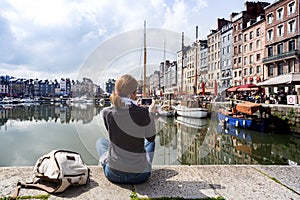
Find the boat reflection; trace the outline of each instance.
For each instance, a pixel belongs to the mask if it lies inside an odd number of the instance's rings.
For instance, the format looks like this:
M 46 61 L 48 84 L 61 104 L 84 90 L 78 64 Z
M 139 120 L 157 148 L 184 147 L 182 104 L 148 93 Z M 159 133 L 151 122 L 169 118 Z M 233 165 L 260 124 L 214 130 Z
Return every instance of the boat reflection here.
M 186 126 L 198 129 L 198 128 L 202 128 L 208 125 L 208 119 L 206 118 L 201 119 L 197 118 L 193 118 L 187 117 L 177 116 L 176 118 L 176 122 L 180 124 L 186 125 Z

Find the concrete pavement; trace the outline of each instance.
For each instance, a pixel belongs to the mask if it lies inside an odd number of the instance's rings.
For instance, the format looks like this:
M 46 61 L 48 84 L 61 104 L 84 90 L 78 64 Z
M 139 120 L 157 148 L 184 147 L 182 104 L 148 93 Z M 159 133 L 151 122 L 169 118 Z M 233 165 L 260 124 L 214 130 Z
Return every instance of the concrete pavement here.
M 110 183 L 104 176 L 101 168 L 97 166 L 89 166 L 91 170 L 91 180 L 88 185 L 68 188 L 64 193 L 55 195 L 50 195 L 48 199 L 73 199 L 77 200 L 86 199 L 109 199 L 128 200 L 132 199 L 135 194 L 140 198 L 149 198 L 176 197 L 187 199 L 192 199 L 213 198 L 222 197 L 226 199 L 278 199 L 283 200 L 300 199 L 300 166 L 280 166 L 244 165 L 211 165 L 189 166 L 173 166 L 154 166 L 152 174 L 149 180 L 145 183 L 137 185 L 122 185 Z M 18 181 L 25 181 L 30 179 L 32 175 L 33 167 L 0 167 L 0 198 L 10 196 L 13 192 Z M 43 191 L 34 189 L 21 189 L 20 196 L 29 196 L 46 195 L 47 193 Z

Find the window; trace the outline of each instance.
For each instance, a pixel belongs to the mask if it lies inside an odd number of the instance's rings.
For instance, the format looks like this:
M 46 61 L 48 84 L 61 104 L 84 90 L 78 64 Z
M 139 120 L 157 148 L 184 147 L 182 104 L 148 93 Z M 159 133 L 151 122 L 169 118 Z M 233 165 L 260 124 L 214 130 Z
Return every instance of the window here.
M 242 39 L 242 34 L 239 34 L 239 41 L 243 40 Z
M 288 24 L 288 33 L 294 33 L 296 31 L 296 27 L 295 20 L 291 20 L 293 21 L 289 21 Z
M 283 8 L 279 8 L 277 11 L 277 20 L 282 20 L 283 18 Z
M 253 51 L 253 45 L 252 41 L 249 45 L 249 50 L 252 51 Z
M 257 28 L 256 32 L 256 36 L 260 36 L 261 34 L 261 28 Z
M 244 65 L 247 65 L 248 62 L 247 57 L 244 57 Z
M 291 51 L 295 50 L 295 40 L 292 40 L 288 42 L 288 47 L 289 51 Z
M 241 31 L 243 27 L 242 23 L 239 23 L 239 28 Z
M 294 72 L 295 72 L 295 62 L 296 61 L 292 60 L 288 62 L 288 71 L 289 73 Z
M 230 46 L 227 46 L 227 53 L 230 53 Z
M 244 37 L 244 42 L 248 41 L 247 40 L 247 34 L 245 34 Z
M 239 52 L 237 53 L 241 53 L 242 51 L 242 45 L 239 45 Z
M 283 37 L 284 33 L 284 30 L 283 25 L 279 25 L 277 28 L 277 36 L 279 37 Z
M 234 59 L 234 64 L 238 63 L 237 62 L 237 59 L 235 57 Z
M 259 49 L 260 47 L 260 40 L 257 40 L 256 44 L 256 48 Z
M 248 52 L 247 51 L 247 45 L 244 45 L 244 53 Z
M 237 36 L 234 36 L 234 42 L 237 42 Z
M 234 55 L 237 55 L 238 54 L 237 50 L 237 46 L 235 46 L 234 49 Z
M 256 73 L 260 73 L 261 69 L 260 65 L 259 64 L 256 68 Z
M 253 56 L 254 55 L 250 55 L 249 60 L 251 65 L 254 61 Z
M 271 64 L 268 68 L 268 76 L 273 76 L 274 72 L 274 66 L 272 65 Z
M 223 36 L 223 44 L 225 42 L 226 38 L 226 36 Z
M 230 41 L 231 35 L 232 34 L 228 34 L 227 36 L 227 40 Z
M 278 69 L 278 75 L 282 75 L 283 73 L 283 64 L 285 63 L 281 62 L 278 64 L 278 66 L 277 71 Z
M 250 69 L 249 74 L 253 74 L 254 72 L 254 71 L 253 67 L 250 67 Z
M 247 75 L 247 69 L 244 69 L 244 75 Z
M 273 29 L 271 29 L 267 31 L 267 39 L 268 41 L 273 40 Z
M 241 63 L 242 62 L 242 58 L 240 56 L 238 59 L 238 63 Z
M 288 15 L 290 15 L 294 13 L 295 13 L 295 2 L 290 2 L 292 3 L 288 4 Z
M 256 61 L 260 61 L 261 57 L 262 56 L 258 53 L 256 56 Z
M 268 15 L 267 18 L 267 23 L 270 24 L 273 22 L 273 14 L 272 13 Z
M 234 77 L 237 77 L 237 72 L 235 71 L 234 73 Z
M 233 25 L 235 26 L 233 28 L 234 32 L 237 31 L 237 25 Z
M 273 56 L 273 47 L 268 47 L 268 54 L 269 58 L 271 56 Z
M 253 31 L 251 31 L 249 35 L 249 39 L 253 39 L 254 35 Z
M 283 52 L 283 44 L 281 43 L 282 44 L 278 44 L 277 47 L 277 54 L 282 54 Z
M 227 59 L 227 66 L 230 66 L 231 64 L 231 60 L 229 59 Z

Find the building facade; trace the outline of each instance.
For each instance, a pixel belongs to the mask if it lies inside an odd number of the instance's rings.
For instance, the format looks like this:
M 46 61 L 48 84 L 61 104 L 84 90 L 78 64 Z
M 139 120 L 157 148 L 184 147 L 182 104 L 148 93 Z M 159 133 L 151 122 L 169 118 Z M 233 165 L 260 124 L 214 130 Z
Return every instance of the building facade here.
M 243 72 L 242 70 L 243 76 L 243 84 L 257 84 L 263 80 L 263 64 L 262 60 L 264 55 L 265 37 L 265 19 L 264 15 L 260 15 L 255 20 L 251 20 L 247 23 L 246 28 L 243 29 Z
M 229 22 L 227 24 L 222 27 L 221 32 L 221 83 L 220 92 L 223 91 L 229 87 L 232 86 L 232 24 L 233 23 Z
M 276 2 L 269 6 L 265 9 L 266 19 L 265 23 L 266 29 L 266 33 L 265 38 L 266 42 L 264 56 L 263 60 L 264 66 L 264 77 L 266 80 L 271 78 L 289 73 L 300 73 L 299 64 L 299 22 L 299 0 L 282 0 Z M 276 92 L 276 87 L 274 91 L 272 91 L 275 88 L 267 88 L 270 90 L 269 92 Z M 298 88 L 298 93 L 300 92 Z

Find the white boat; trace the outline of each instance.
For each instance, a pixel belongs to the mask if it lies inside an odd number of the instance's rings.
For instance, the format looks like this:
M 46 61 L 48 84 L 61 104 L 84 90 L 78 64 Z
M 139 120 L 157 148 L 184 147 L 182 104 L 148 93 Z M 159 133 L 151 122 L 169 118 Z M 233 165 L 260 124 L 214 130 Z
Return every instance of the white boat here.
M 200 128 L 204 127 L 208 125 L 208 122 L 207 118 L 200 119 L 198 118 L 193 118 L 187 117 L 177 116 L 176 121 L 177 123 L 186 125 L 186 126 L 194 128 Z
M 174 115 L 174 108 L 172 106 L 168 105 L 161 105 L 163 106 L 159 106 L 158 109 L 158 114 L 161 116 L 169 117 L 173 117 Z
M 206 108 L 192 108 L 180 105 L 176 106 L 174 106 L 175 112 L 175 114 L 180 116 L 194 118 L 206 118 L 208 114 L 208 109 Z

